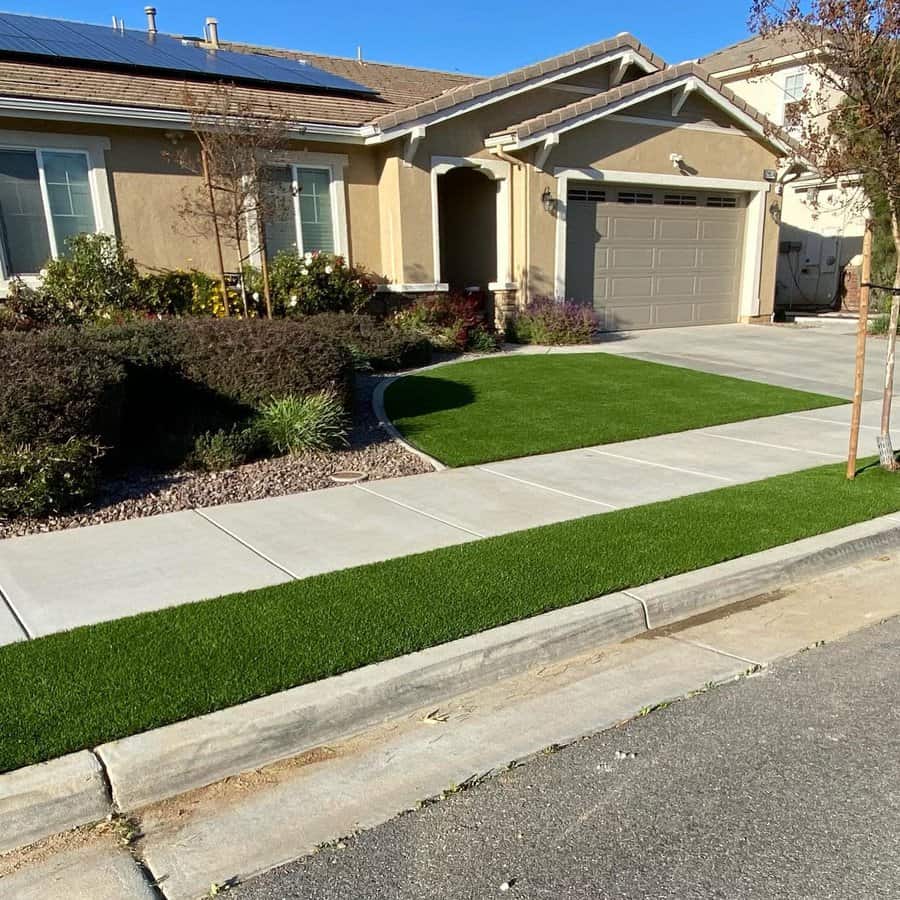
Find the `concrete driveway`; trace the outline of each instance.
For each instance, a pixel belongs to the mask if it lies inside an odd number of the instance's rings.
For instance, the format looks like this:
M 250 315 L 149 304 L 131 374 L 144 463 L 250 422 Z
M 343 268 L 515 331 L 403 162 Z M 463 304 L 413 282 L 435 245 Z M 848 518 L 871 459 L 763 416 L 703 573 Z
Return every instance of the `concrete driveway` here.
M 837 322 L 815 326 L 754 326 L 738 325 L 706 326 L 620 333 L 604 336 L 596 346 L 597 350 L 764 382 L 852 399 L 855 357 L 856 323 Z M 870 338 L 867 345 L 866 400 L 878 399 L 881 394 L 886 343 L 883 338 Z

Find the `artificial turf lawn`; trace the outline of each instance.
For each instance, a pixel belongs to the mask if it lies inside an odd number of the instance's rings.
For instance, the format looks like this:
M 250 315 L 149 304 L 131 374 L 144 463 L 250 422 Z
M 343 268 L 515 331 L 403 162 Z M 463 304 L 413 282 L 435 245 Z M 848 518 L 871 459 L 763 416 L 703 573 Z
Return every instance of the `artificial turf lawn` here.
M 96 625 L 0 648 L 0 772 L 201 714 L 621 589 L 702 567 L 900 510 L 900 477 L 873 467 L 849 483 L 840 464 L 524 531 Z
M 846 403 L 838 398 L 602 353 L 493 357 L 444 366 L 428 372 L 402 377 L 389 386 L 385 395 L 386 413 L 403 435 L 422 450 L 453 467 L 621 441 L 760 417 Z

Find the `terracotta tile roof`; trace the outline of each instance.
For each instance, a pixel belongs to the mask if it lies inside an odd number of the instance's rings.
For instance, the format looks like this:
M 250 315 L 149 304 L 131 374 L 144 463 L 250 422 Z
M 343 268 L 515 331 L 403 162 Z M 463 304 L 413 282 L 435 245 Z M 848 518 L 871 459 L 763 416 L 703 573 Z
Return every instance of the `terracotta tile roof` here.
M 517 141 L 521 141 L 545 130 L 592 112 L 599 111 L 622 100 L 634 98 L 634 102 L 639 102 L 642 94 L 654 88 L 679 79 L 688 75 L 693 75 L 705 82 L 743 112 L 753 118 L 770 133 L 775 133 L 778 140 L 793 147 L 795 143 L 789 136 L 780 131 L 761 113 L 742 99 L 705 69 L 692 60 L 662 70 L 619 86 L 608 91 L 579 100 L 495 132 L 494 136 L 509 135 Z
M 393 110 L 404 108 L 446 91 L 478 80 L 473 76 L 351 60 L 312 54 L 292 53 L 288 51 L 266 51 L 274 54 L 306 59 L 319 68 L 351 79 L 376 90 L 377 96 L 328 93 L 309 93 L 289 89 L 239 85 L 234 88 L 241 100 L 256 114 L 262 115 L 273 109 L 289 115 L 293 120 L 314 123 L 345 125 L 360 125 Z M 172 110 L 185 110 L 185 89 L 188 84 L 192 93 L 199 98 L 212 91 L 211 84 L 169 75 L 134 74 L 96 68 L 36 63 L 0 58 L 0 96 L 22 97 Z M 229 49 L 244 49 L 230 44 Z
M 439 96 L 395 111 L 388 112 L 374 119 L 372 123 L 384 130 L 404 124 L 474 98 L 481 97 L 542 76 L 576 66 L 591 59 L 620 49 L 631 48 L 654 66 L 661 68 L 665 67 L 665 61 L 642 44 L 632 34 L 624 33 L 612 38 L 591 44 L 510 72 L 470 82 L 445 92 Z

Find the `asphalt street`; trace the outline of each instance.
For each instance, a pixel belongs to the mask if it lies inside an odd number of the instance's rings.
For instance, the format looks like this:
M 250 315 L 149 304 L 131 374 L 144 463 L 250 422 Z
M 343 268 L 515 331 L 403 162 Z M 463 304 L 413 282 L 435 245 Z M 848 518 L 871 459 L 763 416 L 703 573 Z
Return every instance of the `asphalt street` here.
M 395 900 L 430 898 L 680 898 L 854 898 L 898 898 L 900 888 L 900 618 L 871 627 L 844 640 L 804 652 L 759 674 L 652 712 L 624 726 L 536 758 L 504 774 L 235 888 L 230 895 L 241 900 L 271 900 L 275 898 Z

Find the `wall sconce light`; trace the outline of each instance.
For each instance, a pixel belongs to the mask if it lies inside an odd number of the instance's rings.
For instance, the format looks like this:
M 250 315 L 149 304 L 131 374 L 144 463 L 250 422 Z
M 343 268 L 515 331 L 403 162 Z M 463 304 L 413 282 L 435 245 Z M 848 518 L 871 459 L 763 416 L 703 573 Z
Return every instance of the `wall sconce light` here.
M 781 220 L 781 208 L 777 201 L 773 201 L 769 207 L 769 212 L 772 218 L 776 223 L 780 224 Z
M 541 201 L 544 211 L 548 213 L 553 213 L 555 206 L 555 201 L 548 186 L 544 188 L 541 197 Z

